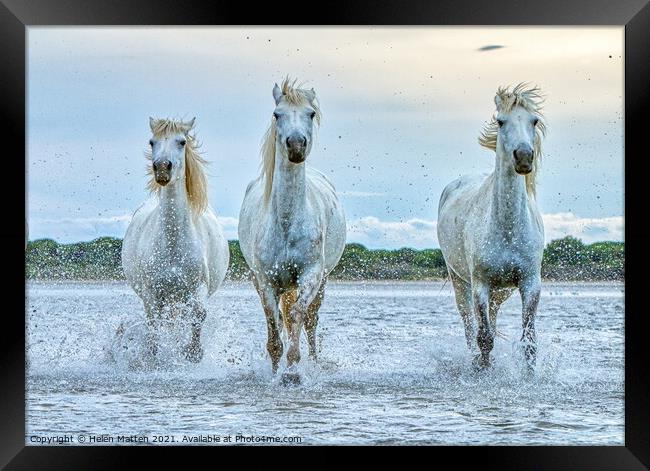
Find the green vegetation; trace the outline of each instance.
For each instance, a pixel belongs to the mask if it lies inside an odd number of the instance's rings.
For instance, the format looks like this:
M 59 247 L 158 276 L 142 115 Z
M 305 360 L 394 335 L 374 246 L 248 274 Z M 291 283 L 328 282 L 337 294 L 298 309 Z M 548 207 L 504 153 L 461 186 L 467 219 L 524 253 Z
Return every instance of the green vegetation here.
M 545 247 L 542 271 L 542 276 L 547 279 L 562 280 L 623 280 L 625 271 L 624 242 L 599 242 L 588 245 L 573 237 L 569 236 L 551 242 Z
M 81 242 L 69 244 L 60 244 L 51 239 L 42 239 L 29 242 L 26 253 L 26 274 L 27 278 L 46 279 L 123 279 L 121 260 L 122 240 L 109 237 L 102 237 L 89 242 Z
M 29 242 L 26 254 L 26 274 L 29 279 L 75 279 L 90 280 L 94 279 L 111 280 L 124 278 L 121 265 L 121 239 L 102 237 L 92 241 L 69 244 L 60 244 L 48 238 Z M 370 250 L 359 244 L 352 243 L 347 245 L 340 262 L 331 274 L 330 279 L 356 280 L 367 279 L 395 279 L 414 280 L 446 278 L 446 267 L 440 249 L 417 250 L 409 248 L 394 250 Z M 542 274 L 545 279 L 560 280 L 624 280 L 624 242 L 600 242 L 588 245 L 570 236 L 549 243 L 545 249 Z M 228 275 L 229 279 L 246 279 L 250 274 L 237 241 L 230 241 L 230 265 Z

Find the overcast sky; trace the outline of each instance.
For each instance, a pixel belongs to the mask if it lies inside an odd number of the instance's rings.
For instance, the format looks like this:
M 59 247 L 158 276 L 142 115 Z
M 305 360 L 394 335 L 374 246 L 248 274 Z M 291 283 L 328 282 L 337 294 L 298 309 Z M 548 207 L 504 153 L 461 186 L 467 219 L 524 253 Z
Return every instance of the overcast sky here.
M 545 219 L 547 241 L 571 234 L 586 241 L 623 240 L 623 28 L 478 28 L 470 27 L 346 28 L 82 28 L 28 27 L 28 213 L 31 239 L 50 237 L 62 242 L 88 240 L 105 235 L 123 237 L 131 214 L 147 198 L 144 150 L 150 137 L 148 117 L 196 117 L 196 131 L 209 165 L 210 203 L 222 221 L 228 238 L 236 238 L 237 218 L 247 183 L 258 174 L 260 143 L 274 107 L 271 90 L 287 73 L 315 88 L 323 113 L 322 125 L 307 163 L 329 175 L 343 200 L 348 220 L 348 242 L 360 242 L 370 247 L 438 247 L 435 228 L 439 195 L 447 183 L 462 174 L 490 172 L 494 165 L 494 153 L 479 147 L 477 137 L 484 122 L 492 116 L 496 87 L 526 81 L 538 84 L 547 96 L 545 110 L 549 129 L 539 181 L 538 200 Z

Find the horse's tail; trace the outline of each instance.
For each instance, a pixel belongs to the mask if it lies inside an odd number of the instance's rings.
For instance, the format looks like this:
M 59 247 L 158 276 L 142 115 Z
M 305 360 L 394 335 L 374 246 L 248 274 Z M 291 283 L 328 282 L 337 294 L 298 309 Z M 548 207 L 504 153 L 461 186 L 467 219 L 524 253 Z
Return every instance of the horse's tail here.
M 283 318 L 283 322 L 282 321 L 278 322 L 278 327 L 281 331 L 284 321 L 285 326 L 286 324 L 287 332 L 291 332 L 291 324 L 292 320 L 290 314 L 291 309 L 297 300 L 298 294 L 297 289 L 287 291 L 280 296 L 280 308 L 281 314 Z

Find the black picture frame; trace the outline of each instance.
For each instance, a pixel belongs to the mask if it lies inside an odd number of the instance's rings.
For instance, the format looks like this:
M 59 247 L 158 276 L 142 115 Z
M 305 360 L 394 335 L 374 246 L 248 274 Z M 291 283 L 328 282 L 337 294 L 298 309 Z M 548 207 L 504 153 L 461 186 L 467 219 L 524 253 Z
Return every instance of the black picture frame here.
M 0 238 L 4 246 L 4 302 L 0 359 L 2 378 L 0 389 L 0 464 L 8 469 L 113 468 L 127 464 L 126 457 L 143 448 L 125 447 L 25 447 L 25 319 L 21 312 L 25 307 L 24 221 L 25 206 L 13 201 L 21 190 L 25 196 L 25 160 L 11 157 L 26 154 L 25 67 L 26 27 L 34 25 L 461 25 L 616 25 L 625 27 L 625 237 L 627 255 L 625 287 L 625 447 L 436 447 L 437 461 L 444 455 L 451 460 L 479 459 L 484 467 L 523 469 L 647 469 L 650 465 L 649 363 L 645 301 L 642 296 L 646 287 L 644 242 L 650 235 L 649 225 L 644 222 L 649 154 L 647 137 L 650 127 L 650 0 L 525 0 L 447 0 L 435 2 L 423 0 L 364 0 L 330 3 L 313 3 L 313 8 L 295 8 L 275 2 L 253 4 L 239 1 L 159 0 L 3 0 L 0 6 L 1 98 L 3 140 L 14 150 L 2 159 L 5 191 L 3 209 L 11 218 L 0 226 Z M 169 448 L 158 447 L 148 458 L 169 456 Z M 280 454 L 275 459 L 280 466 L 286 460 Z M 188 451 L 173 446 L 174 451 Z M 190 451 L 196 457 L 197 447 Z

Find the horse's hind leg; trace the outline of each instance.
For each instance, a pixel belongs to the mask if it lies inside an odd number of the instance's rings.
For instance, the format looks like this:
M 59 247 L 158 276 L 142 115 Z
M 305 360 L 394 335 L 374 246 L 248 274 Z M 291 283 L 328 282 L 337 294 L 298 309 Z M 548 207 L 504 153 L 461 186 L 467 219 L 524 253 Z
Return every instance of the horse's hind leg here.
M 490 293 L 489 308 L 489 313 L 490 327 L 496 335 L 496 324 L 497 314 L 500 307 L 503 303 L 510 295 L 512 291 L 511 289 L 496 289 Z
M 466 341 L 470 351 L 476 351 L 476 339 L 473 310 L 472 305 L 472 293 L 470 284 L 463 280 L 450 269 L 448 270 L 454 289 L 456 302 L 465 330 Z
M 297 290 L 290 290 L 283 293 L 280 297 L 280 310 L 282 315 L 282 319 L 279 326 L 281 332 L 283 323 L 286 329 L 287 333 L 290 333 L 292 329 L 292 320 L 290 314 L 290 312 L 297 299 Z
M 324 295 L 324 291 L 326 282 L 324 279 L 314 300 L 309 306 L 305 320 L 305 328 L 307 336 L 309 351 L 309 356 L 315 361 L 317 357 L 316 340 L 316 330 L 318 322 L 318 312 L 321 306 Z

